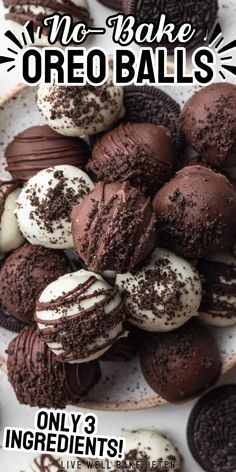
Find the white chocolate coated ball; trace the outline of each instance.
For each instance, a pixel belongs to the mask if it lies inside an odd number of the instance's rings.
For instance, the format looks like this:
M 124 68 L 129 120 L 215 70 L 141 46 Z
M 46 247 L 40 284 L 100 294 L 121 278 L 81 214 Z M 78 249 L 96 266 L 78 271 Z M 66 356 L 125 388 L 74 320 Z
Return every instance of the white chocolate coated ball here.
M 16 217 L 14 213 L 16 206 L 16 201 L 21 191 L 20 187 L 16 188 L 11 184 L 2 184 L 0 187 L 0 205 L 1 209 L 0 222 L 0 254 L 4 254 L 14 250 L 21 246 L 23 244 L 24 240 L 23 236 L 20 231 Z
M 37 93 L 37 102 L 39 110 L 49 126 L 59 133 L 63 135 L 83 138 L 107 130 L 123 116 L 125 112 L 123 102 L 123 88 L 113 84 L 112 71 L 110 67 L 107 82 L 103 85 L 96 87 L 91 87 L 91 85 L 77 86 L 67 86 L 40 84 Z
M 109 285 L 100 275 L 82 269 L 76 272 L 62 276 L 56 281 L 52 283 L 42 292 L 36 305 L 36 314 L 35 319 L 41 332 L 42 338 L 47 343 L 49 348 L 64 362 L 79 363 L 88 362 L 99 357 L 106 351 L 121 337 L 125 335 L 122 322 L 123 321 L 124 309 L 118 289 Z M 54 325 L 59 321 L 61 325 Z M 48 337 L 48 330 L 51 335 Z
M 70 215 L 73 205 L 80 203 L 87 194 L 94 188 L 94 184 L 85 172 L 73 166 L 67 165 L 61 165 L 42 170 L 30 179 L 22 190 L 17 200 L 16 214 L 20 228 L 24 236 L 31 244 L 38 245 L 42 245 L 46 247 L 55 249 L 72 248 L 73 244 Z
M 170 331 L 176 329 L 184 324 L 192 317 L 197 315 L 198 310 L 201 300 L 202 292 L 199 274 L 191 263 L 185 260 L 168 250 L 157 248 L 151 255 L 147 262 L 146 266 L 139 270 L 134 270 L 129 273 L 117 275 L 116 283 L 123 294 L 126 306 L 128 310 L 128 318 L 131 323 L 144 330 L 155 332 Z

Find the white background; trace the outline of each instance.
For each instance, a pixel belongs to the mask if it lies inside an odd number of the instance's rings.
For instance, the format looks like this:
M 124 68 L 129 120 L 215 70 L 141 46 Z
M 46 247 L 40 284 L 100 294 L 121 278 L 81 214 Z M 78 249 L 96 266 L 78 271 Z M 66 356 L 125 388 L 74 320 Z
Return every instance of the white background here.
M 192 458 L 188 450 L 185 433 L 188 417 L 192 407 L 195 402 L 191 401 L 183 405 L 174 406 L 170 405 L 136 412 L 121 412 L 117 413 L 101 412 L 97 412 L 99 419 L 99 432 L 103 434 L 107 434 L 111 433 L 119 435 L 121 428 L 131 429 L 146 428 L 158 429 L 169 436 L 178 447 L 184 458 L 184 465 L 183 472 L 200 472 L 201 470 Z M 12 390 L 6 389 L 6 381 L 5 377 L 2 373 L 0 376 L 0 427 L 1 435 L 5 426 L 26 427 L 33 427 L 34 410 L 24 406 L 18 405 Z M 24 469 L 31 459 L 32 455 L 23 453 L 3 452 L 0 448 L 0 472 L 18 472 Z M 236 16 L 235 15 L 235 0 L 226 0 L 221 4 L 220 16 L 223 29 L 229 39 L 234 39 L 235 35 Z M 112 11 L 102 6 L 95 0 L 90 0 L 91 15 L 99 26 L 103 26 L 105 18 Z M 0 95 L 2 95 L 19 82 L 19 78 L 14 73 L 8 74 L 3 71 L 7 69 L 1 66 L 0 85 Z M 0 37 L 1 53 L 5 52 L 7 47 L 4 32 L 7 28 L 7 24 L 4 18 L 4 10 L 2 4 L 0 4 Z M 99 41 L 107 50 L 111 52 L 113 47 L 109 35 Z M 224 382 L 235 382 L 236 378 L 236 370 L 234 370 L 223 379 Z

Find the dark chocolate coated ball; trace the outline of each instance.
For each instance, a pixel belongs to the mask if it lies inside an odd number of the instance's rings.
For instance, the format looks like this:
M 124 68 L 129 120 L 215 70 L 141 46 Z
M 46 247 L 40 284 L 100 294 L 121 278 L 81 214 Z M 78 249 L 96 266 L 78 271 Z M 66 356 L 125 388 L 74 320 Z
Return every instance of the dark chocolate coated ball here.
M 0 298 L 2 306 L 10 314 L 22 321 L 27 322 L 32 322 L 35 310 L 35 303 L 37 298 L 47 285 L 61 276 L 71 271 L 71 263 L 63 251 L 57 250 L 53 250 L 39 246 L 34 246 L 27 243 L 13 252 L 5 261 L 0 271 Z
M 100 379 L 100 369 L 97 361 L 84 364 L 70 364 L 58 362 L 55 355 L 49 349 L 45 343 L 41 341 L 39 332 L 33 328 L 25 327 L 18 336 L 11 341 L 8 347 L 8 357 L 7 362 L 8 378 L 14 390 L 19 402 L 27 405 L 34 406 L 52 408 L 63 408 L 68 404 L 77 404 L 81 399 L 85 397 L 94 384 Z
M 216 382 L 220 374 L 221 366 L 221 361 L 217 345 L 213 336 L 207 329 L 199 324 L 195 321 L 191 321 L 175 331 L 164 333 L 145 335 L 141 347 L 141 366 L 145 379 L 153 390 L 169 402 L 176 402 L 186 400 L 196 395 Z
M 161 188 L 154 197 L 153 206 L 158 222 L 159 238 L 162 245 L 187 258 L 194 259 L 213 253 L 220 249 L 233 246 L 236 230 L 236 194 L 231 184 L 226 177 L 208 168 L 201 166 L 190 166 L 184 168 L 176 174 L 176 176 Z
M 128 181 L 133 186 L 138 188 L 145 193 L 152 195 L 167 181 L 171 178 L 175 169 L 175 161 L 170 132 L 165 127 L 147 123 L 138 123 L 134 124 L 123 124 L 106 133 L 98 140 L 93 148 L 92 157 L 87 166 L 87 170 L 92 171 L 98 179 L 107 182 L 121 182 Z
M 180 118 L 180 124 L 181 130 L 191 145 L 200 153 L 202 158 L 214 166 L 225 167 L 234 167 L 236 164 L 236 85 L 228 83 L 216 83 L 203 88 L 188 100 L 183 109 Z
M 117 272 L 126 272 L 138 264 L 147 257 L 154 247 L 156 242 L 156 219 L 148 198 L 138 190 L 127 183 L 114 183 L 106 184 L 99 182 L 94 189 L 80 204 L 75 206 L 72 211 L 72 232 L 75 248 L 79 256 L 83 259 L 89 270 L 97 272 L 102 272 L 106 270 L 113 270 Z

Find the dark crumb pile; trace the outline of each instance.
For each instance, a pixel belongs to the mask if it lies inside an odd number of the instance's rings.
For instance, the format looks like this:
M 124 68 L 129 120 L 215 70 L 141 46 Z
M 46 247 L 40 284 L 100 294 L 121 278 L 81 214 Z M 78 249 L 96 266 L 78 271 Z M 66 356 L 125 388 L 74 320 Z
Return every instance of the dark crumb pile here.
M 114 121 L 118 114 L 117 109 L 117 105 L 120 101 L 119 92 L 113 88 L 112 93 L 109 89 L 109 83 L 96 87 L 87 84 L 82 87 L 75 87 L 71 86 L 63 87 L 51 87 L 50 92 L 44 99 L 51 104 L 50 112 L 51 114 L 50 119 L 54 120 L 66 118 L 70 120 L 74 126 L 78 127 L 84 130 L 89 130 L 89 133 L 84 134 L 92 134 L 97 132 L 97 127 L 104 123 L 108 108 L 109 110 L 109 114 L 114 115 Z M 91 127 L 93 128 L 93 132 L 91 132 Z M 65 129 L 67 126 L 65 123 Z
M 187 437 L 189 447 L 193 456 L 198 463 L 204 470 L 214 472 L 232 472 L 236 470 L 236 458 L 235 454 L 236 440 L 235 436 L 236 426 L 235 408 L 236 402 L 236 384 L 230 384 L 221 386 L 210 391 L 201 398 L 195 405 L 190 416 L 187 429 Z
M 53 187 L 49 188 L 46 195 L 42 198 L 40 194 L 40 186 L 36 185 L 32 188 L 32 185 L 27 192 L 31 204 L 35 209 L 30 214 L 30 218 L 34 220 L 40 227 L 43 226 L 49 233 L 53 233 L 57 227 L 57 229 L 61 229 L 62 219 L 66 222 L 70 222 L 70 215 L 72 207 L 80 202 L 89 192 L 89 188 L 83 178 L 78 179 L 77 177 L 71 180 L 71 184 L 76 184 L 77 188 L 76 190 L 70 186 L 70 182 L 68 178 L 65 177 L 63 171 L 57 170 L 52 174 L 52 178 L 58 181 Z
M 189 277 L 184 279 L 182 274 L 178 269 L 173 267 L 169 259 L 164 257 L 159 259 L 152 267 L 143 268 L 145 269 L 130 271 L 135 278 L 135 283 L 132 283 L 132 279 L 127 279 L 121 283 L 123 293 L 128 296 L 130 318 L 136 319 L 136 314 L 140 321 L 140 313 L 146 310 L 150 310 L 155 317 L 162 319 L 164 315 L 167 319 L 167 323 L 171 328 L 171 325 L 175 326 L 175 321 L 177 314 L 177 310 L 182 312 L 178 317 L 183 317 L 188 310 L 188 306 L 183 304 L 181 299 L 183 295 L 189 295 L 189 289 L 186 284 L 190 284 L 190 290 L 193 299 L 199 293 L 195 287 L 195 283 L 198 277 Z M 150 318 L 144 313 L 142 313 L 142 318 Z M 129 287 L 129 280 L 131 284 Z
M 67 364 L 57 361 L 55 356 L 49 349 L 45 343 L 40 340 L 38 331 L 32 328 L 24 328 L 22 332 L 8 345 L 8 357 L 7 361 L 8 377 L 14 389 L 19 402 L 33 406 L 52 408 L 63 408 L 68 404 L 76 404 L 85 396 L 95 383 L 99 380 L 100 374 L 99 364 L 96 361 L 84 364 Z

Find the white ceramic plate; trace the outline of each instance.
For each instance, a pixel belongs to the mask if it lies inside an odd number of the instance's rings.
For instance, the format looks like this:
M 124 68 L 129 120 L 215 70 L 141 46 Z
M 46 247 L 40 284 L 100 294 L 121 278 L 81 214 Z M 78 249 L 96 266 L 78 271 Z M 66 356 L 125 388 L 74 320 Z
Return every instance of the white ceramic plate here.
M 165 404 L 165 401 L 153 392 L 149 387 L 143 377 L 139 364 L 138 358 L 135 358 L 130 361 L 110 362 L 106 361 L 101 363 L 102 371 L 102 377 L 99 383 L 91 392 L 86 400 L 80 405 L 87 408 L 105 410 L 132 410 L 151 407 L 157 405 Z M 37 109 L 35 101 L 35 89 L 23 86 L 19 86 L 2 99 L 0 103 L 0 150 L 1 154 L 0 163 L 0 169 L 1 177 L 9 177 L 5 169 L 4 150 L 9 141 L 19 132 L 30 126 L 43 124 L 43 120 Z M 220 350 L 223 365 L 222 370 L 223 374 L 236 364 L 236 326 L 224 329 L 220 328 L 213 329 Z M 0 327 L 0 353 L 2 357 L 2 370 L 5 370 L 5 361 L 6 357 L 5 350 L 9 342 L 15 335 Z M 193 90 L 186 87 L 180 88 L 168 88 L 167 92 L 173 96 L 180 104 L 192 94 Z M 8 388 L 11 389 L 10 383 Z

